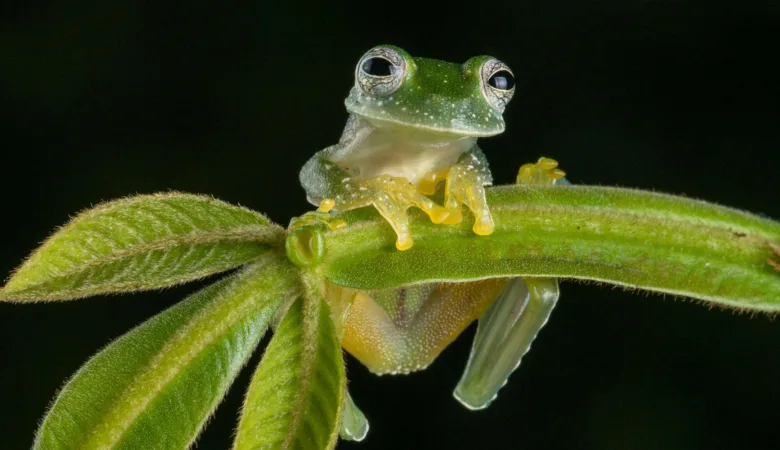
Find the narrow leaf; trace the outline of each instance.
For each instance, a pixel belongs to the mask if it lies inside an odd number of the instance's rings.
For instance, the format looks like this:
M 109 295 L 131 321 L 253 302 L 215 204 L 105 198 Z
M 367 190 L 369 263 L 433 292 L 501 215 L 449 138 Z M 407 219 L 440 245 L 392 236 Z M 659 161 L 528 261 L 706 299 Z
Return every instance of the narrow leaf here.
M 39 247 L 13 275 L 0 293 L 0 300 L 13 301 L 68 300 L 92 295 L 163 288 L 234 268 L 258 257 L 271 246 L 283 244 L 284 231 L 259 213 L 208 197 L 177 193 L 138 196 L 112 201 L 80 213 Z
M 137 449 L 182 449 L 191 445 L 260 340 L 277 306 L 287 298 L 300 295 L 300 288 L 288 262 L 269 256 L 249 265 L 235 274 L 198 292 L 119 338 L 88 361 L 64 387 L 48 411 L 36 436 L 34 448 L 43 450 L 128 448 Z
M 294 303 L 285 315 L 253 377 L 244 405 L 234 445 L 234 450 L 265 449 L 280 449 L 321 450 L 334 448 L 338 435 L 345 393 L 345 376 L 341 350 L 335 332 L 328 305 L 310 279 L 307 283 L 307 297 Z
M 477 236 L 471 230 L 473 220 L 468 214 L 460 225 L 435 225 L 418 213 L 411 224 L 415 245 L 403 253 L 394 249 L 394 233 L 377 214 L 367 211 L 344 214 L 348 227 L 335 231 L 324 231 L 324 255 L 319 270 L 334 283 L 351 288 L 376 289 L 435 280 L 458 281 L 510 276 L 530 276 L 584 279 L 698 299 L 732 307 L 769 311 L 780 311 L 780 273 L 772 267 L 773 246 L 780 245 L 780 223 L 743 211 L 693 199 L 631 189 L 569 185 L 565 186 L 501 186 L 488 189 L 488 199 L 496 224 L 495 232 L 488 236 Z

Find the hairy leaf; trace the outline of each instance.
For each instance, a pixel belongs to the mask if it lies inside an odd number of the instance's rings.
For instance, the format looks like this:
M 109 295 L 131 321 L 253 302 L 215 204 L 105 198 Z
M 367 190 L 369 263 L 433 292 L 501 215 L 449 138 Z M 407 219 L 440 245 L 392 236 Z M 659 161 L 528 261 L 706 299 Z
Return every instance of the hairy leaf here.
M 52 405 L 36 435 L 34 448 L 43 450 L 127 448 L 138 449 L 182 449 L 191 445 L 263 335 L 275 310 L 282 301 L 300 295 L 300 288 L 294 270 L 280 257 L 269 256 L 251 264 L 232 275 L 194 294 L 175 306 L 156 316 L 119 338 L 87 362 L 64 387 Z
M 260 256 L 271 246 L 281 245 L 285 232 L 261 214 L 208 197 L 177 193 L 136 196 L 108 202 L 79 214 L 64 227 L 53 234 L 13 275 L 0 293 L 0 300 L 13 301 L 66 300 L 93 295 L 163 288 L 234 268 Z
M 341 350 L 330 315 L 328 304 L 322 298 L 314 282 L 309 279 L 307 283 L 307 297 L 294 303 L 285 315 L 253 377 L 244 405 L 234 445 L 234 450 L 265 449 L 280 449 L 321 450 L 334 448 L 337 440 L 345 391 L 345 376 Z
M 631 189 L 582 186 L 502 186 L 488 189 L 488 199 L 497 226 L 491 236 L 477 236 L 471 230 L 473 219 L 468 214 L 461 225 L 446 226 L 433 224 L 417 213 L 411 227 L 416 241 L 412 248 L 403 252 L 395 251 L 393 231 L 379 216 L 370 210 L 343 215 L 349 226 L 335 231 L 324 231 L 324 256 L 319 269 L 331 281 L 351 288 L 374 289 L 435 280 L 461 281 L 504 276 L 547 276 L 601 281 L 622 286 L 678 295 L 740 308 L 769 311 L 780 311 L 780 274 L 772 266 L 773 245 L 780 243 L 780 223 L 745 212 L 693 199 Z

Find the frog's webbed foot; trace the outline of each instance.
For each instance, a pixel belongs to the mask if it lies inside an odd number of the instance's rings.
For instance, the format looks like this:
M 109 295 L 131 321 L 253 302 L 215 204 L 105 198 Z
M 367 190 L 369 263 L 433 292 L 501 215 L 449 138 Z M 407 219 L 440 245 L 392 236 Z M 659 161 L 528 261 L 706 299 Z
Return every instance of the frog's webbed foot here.
M 565 179 L 565 172 L 558 168 L 558 162 L 550 158 L 542 157 L 535 163 L 530 163 L 522 165 L 518 172 L 516 183 L 527 185 L 553 185 L 557 183 L 568 183 Z
M 333 217 L 330 213 L 334 205 L 334 201 L 331 199 L 324 199 L 317 210 L 307 212 L 300 216 L 292 218 L 289 224 L 289 230 L 292 231 L 307 226 L 313 225 L 318 223 L 326 225 L 329 229 L 334 230 L 343 228 L 347 225 L 346 222 L 340 219 Z
M 346 397 L 344 401 L 344 406 L 340 430 L 340 437 L 345 440 L 360 442 L 365 438 L 369 430 L 369 424 L 365 416 L 359 408 L 355 404 L 349 392 L 346 392 Z
M 400 250 L 406 250 L 413 245 L 407 213 L 408 207 L 417 207 L 426 213 L 434 223 L 442 223 L 451 213 L 423 195 L 405 178 L 382 175 L 375 177 L 353 181 L 349 179 L 344 181 L 342 194 L 335 197 L 335 209 L 342 211 L 373 205 L 392 227 L 397 234 L 396 247 Z
M 472 160 L 467 160 L 448 167 L 442 168 L 427 174 L 421 182 L 418 188 L 421 193 L 428 195 L 434 194 L 438 181 L 445 181 L 444 200 L 444 207 L 451 213 L 442 223 L 449 224 L 456 224 L 462 221 L 461 205 L 466 205 L 476 218 L 472 230 L 479 235 L 490 235 L 494 230 L 495 225 L 486 199 L 485 186 L 488 182 L 485 170 L 478 158 L 472 156 Z
M 557 279 L 528 279 L 516 278 L 511 280 L 507 286 L 480 319 L 467 366 L 454 392 L 455 398 L 468 408 L 474 410 L 486 408 L 495 398 L 498 392 L 506 383 L 509 377 L 519 365 L 522 358 L 527 352 L 539 331 L 545 324 L 558 299 L 559 293 Z

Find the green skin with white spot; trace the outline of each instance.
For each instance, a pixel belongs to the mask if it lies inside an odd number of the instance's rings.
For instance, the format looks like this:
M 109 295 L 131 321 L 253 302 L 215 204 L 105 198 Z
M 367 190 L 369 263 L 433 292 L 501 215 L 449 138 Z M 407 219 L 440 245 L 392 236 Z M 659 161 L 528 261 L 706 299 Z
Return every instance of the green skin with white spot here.
M 472 58 L 462 65 L 428 58 L 413 58 L 400 48 L 392 46 L 382 46 L 394 50 L 404 58 L 406 69 L 401 86 L 392 94 L 382 97 L 374 97 L 366 94 L 356 84 L 344 102 L 350 115 L 339 143 L 318 152 L 309 160 L 300 172 L 300 181 L 311 204 L 318 205 L 325 198 L 336 200 L 335 211 L 341 210 L 339 199 L 347 199 L 344 179 L 353 181 L 383 175 L 405 178 L 415 186 L 425 174 L 435 169 L 456 164 L 466 164 L 477 170 L 482 185 L 492 185 L 492 177 L 484 154 L 477 145 L 477 138 L 496 135 L 504 131 L 505 126 L 501 111 L 492 107 L 484 96 L 480 69 L 489 56 L 480 56 Z
M 381 46 L 369 51 L 361 62 L 375 53 L 403 69 L 386 75 L 369 75 L 358 65 L 355 84 L 345 102 L 350 117 L 339 142 L 315 154 L 301 170 L 300 179 L 310 202 L 318 206 L 323 199 L 333 199 L 335 212 L 372 205 L 396 222 L 396 231 L 408 233 L 403 211 L 410 196 L 407 182 L 417 188 L 430 172 L 448 171 L 446 188 L 481 192 L 479 200 L 470 199 L 469 208 L 479 210 L 481 220 L 490 219 L 482 188 L 493 183 L 485 156 L 477 145 L 477 138 L 496 135 L 504 131 L 503 109 L 513 92 L 492 87 L 486 80 L 499 70 L 510 70 L 502 63 L 488 56 L 473 57 L 462 65 L 424 58 L 413 58 L 397 47 Z M 451 329 L 463 330 L 472 321 L 473 307 L 458 308 L 457 303 L 469 304 L 469 299 L 430 294 L 433 283 L 368 293 L 371 301 L 351 306 L 350 313 L 363 318 L 353 323 L 347 318 L 344 327 L 353 333 L 345 349 L 352 344 L 363 356 L 362 362 L 374 373 L 406 373 L 426 367 L 449 342 Z M 482 315 L 468 365 L 453 395 L 469 409 L 481 409 L 489 404 L 517 366 L 548 317 L 558 298 L 558 285 L 555 279 L 507 279 L 498 298 L 493 297 L 490 308 Z M 345 416 L 362 418 L 342 428 L 342 438 L 360 440 L 368 429 L 365 420 L 350 399 Z M 427 320 L 417 320 L 418 312 L 447 311 Z M 379 348 L 375 353 L 360 350 L 360 341 L 368 348 Z M 401 183 L 383 182 L 388 176 L 405 180 Z M 364 430 L 358 435 L 350 431 L 352 427 Z M 433 355 L 426 351 L 431 348 L 437 349 Z M 405 312 L 401 321 L 398 311 Z
M 436 131 L 456 137 L 469 136 L 478 137 L 495 135 L 504 131 L 504 121 L 501 113 L 490 106 L 483 95 L 482 91 L 480 69 L 483 63 L 492 58 L 488 56 L 479 56 L 470 59 L 463 65 L 426 58 L 408 58 L 405 78 L 401 87 L 388 98 L 375 98 L 365 94 L 357 87 L 353 88 L 345 102 L 348 112 L 372 119 L 388 121 L 404 127 L 412 127 L 428 131 Z

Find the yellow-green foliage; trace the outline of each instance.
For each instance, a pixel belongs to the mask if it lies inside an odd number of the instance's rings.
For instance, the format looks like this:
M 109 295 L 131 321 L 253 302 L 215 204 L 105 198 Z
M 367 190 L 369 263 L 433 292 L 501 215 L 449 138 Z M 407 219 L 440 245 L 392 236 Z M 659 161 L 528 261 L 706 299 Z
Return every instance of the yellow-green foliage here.
M 167 193 L 132 197 L 105 203 L 81 213 L 50 237 L 15 273 L 0 293 L 0 299 L 20 301 L 35 301 L 79 298 L 98 294 L 147 290 L 166 287 L 233 268 L 257 258 L 271 246 L 283 243 L 284 233 L 282 228 L 269 222 L 262 214 L 208 197 L 177 193 Z
M 346 394 L 343 360 L 331 309 L 320 289 L 324 278 L 342 286 L 369 289 L 435 281 L 459 281 L 508 276 L 532 276 L 594 280 L 632 288 L 679 295 L 714 304 L 748 310 L 773 312 L 780 310 L 780 272 L 776 271 L 780 242 L 780 223 L 738 210 L 689 199 L 627 189 L 579 186 L 557 187 L 504 186 L 489 189 L 488 201 L 495 218 L 495 232 L 489 236 L 475 236 L 468 218 L 458 225 L 434 225 L 421 214 L 413 214 L 414 247 L 404 252 L 396 251 L 394 231 L 372 209 L 345 214 L 347 228 L 332 230 L 316 222 L 288 234 L 261 214 L 207 197 L 176 193 L 132 197 L 107 203 L 84 212 L 54 234 L 15 272 L 0 292 L 0 301 L 17 302 L 69 300 L 86 296 L 163 288 L 235 268 L 235 272 L 125 334 L 91 358 L 60 390 L 36 434 L 34 448 L 43 450 L 80 448 L 179 449 L 191 446 L 273 319 L 283 318 L 263 359 L 256 370 L 243 407 L 234 449 L 321 449 L 335 446 L 345 404 L 361 437 L 367 425 Z

